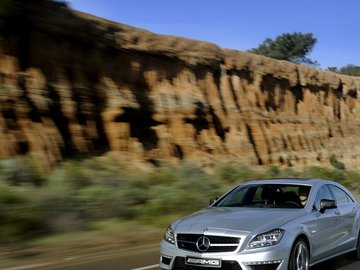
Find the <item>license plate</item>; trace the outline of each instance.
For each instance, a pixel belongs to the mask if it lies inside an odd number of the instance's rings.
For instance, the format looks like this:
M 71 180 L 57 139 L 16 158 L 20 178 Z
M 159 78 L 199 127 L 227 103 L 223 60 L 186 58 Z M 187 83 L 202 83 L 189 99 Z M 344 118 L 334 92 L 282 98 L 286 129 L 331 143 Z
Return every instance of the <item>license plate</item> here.
M 190 257 L 186 257 L 185 259 L 185 263 L 186 265 L 199 266 L 210 267 L 217 268 L 221 268 L 221 259 L 202 258 Z

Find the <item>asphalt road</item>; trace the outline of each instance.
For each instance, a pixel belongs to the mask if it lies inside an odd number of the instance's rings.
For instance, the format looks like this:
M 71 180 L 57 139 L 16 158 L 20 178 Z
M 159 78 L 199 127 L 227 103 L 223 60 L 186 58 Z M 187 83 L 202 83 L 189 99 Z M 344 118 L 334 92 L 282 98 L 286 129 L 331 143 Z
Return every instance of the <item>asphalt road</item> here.
M 158 270 L 159 251 L 157 246 L 149 246 L 144 249 L 132 249 L 124 251 L 120 253 L 116 252 L 109 253 L 105 252 L 79 257 L 70 257 L 52 261 L 45 261 L 37 263 L 7 268 L 0 268 L 2 270 L 28 270 L 32 269 L 41 270 L 154 270 Z M 313 270 L 360 270 L 360 262 L 355 260 L 352 256 L 340 256 L 333 259 L 315 266 L 310 269 Z

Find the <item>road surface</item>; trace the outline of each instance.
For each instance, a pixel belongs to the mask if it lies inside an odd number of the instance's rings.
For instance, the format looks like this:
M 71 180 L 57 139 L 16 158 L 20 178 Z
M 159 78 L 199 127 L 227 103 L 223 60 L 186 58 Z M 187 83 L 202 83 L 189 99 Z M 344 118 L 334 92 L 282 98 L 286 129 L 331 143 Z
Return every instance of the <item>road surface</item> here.
M 158 270 L 159 250 L 157 245 L 152 245 L 142 249 L 131 249 L 123 251 L 119 253 L 115 251 L 109 252 L 103 252 L 84 256 L 76 257 L 77 256 L 50 261 L 33 262 L 33 263 L 5 268 L 0 268 L 0 270 Z M 324 269 L 329 270 L 360 270 L 360 262 L 348 256 L 341 256 L 313 267 L 309 270 L 320 270 Z

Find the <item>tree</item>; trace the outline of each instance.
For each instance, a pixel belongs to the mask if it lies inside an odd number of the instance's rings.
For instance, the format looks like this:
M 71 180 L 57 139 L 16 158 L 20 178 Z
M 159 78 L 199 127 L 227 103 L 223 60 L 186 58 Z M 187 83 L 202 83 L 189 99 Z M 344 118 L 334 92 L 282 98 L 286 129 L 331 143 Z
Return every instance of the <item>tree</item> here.
M 345 66 L 340 68 L 334 67 L 329 67 L 328 66 L 327 71 L 329 71 L 341 74 L 352 76 L 360 76 L 360 66 L 358 66 L 351 64 L 349 64 Z
M 317 62 L 310 59 L 307 56 L 312 50 L 318 39 L 314 38 L 312 33 L 303 34 L 298 32 L 292 33 L 286 33 L 279 36 L 274 40 L 268 38 L 261 44 L 256 48 L 249 50 L 249 52 L 266 56 L 277 59 L 282 60 L 290 61 L 299 64 L 304 64 L 312 66 L 316 66 L 319 64 Z

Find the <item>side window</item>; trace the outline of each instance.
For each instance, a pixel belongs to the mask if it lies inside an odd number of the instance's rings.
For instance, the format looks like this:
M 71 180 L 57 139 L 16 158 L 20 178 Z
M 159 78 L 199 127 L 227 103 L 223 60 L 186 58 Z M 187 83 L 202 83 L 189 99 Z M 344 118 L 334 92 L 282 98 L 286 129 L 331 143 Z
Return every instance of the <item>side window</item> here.
M 333 198 L 330 191 L 328 187 L 328 185 L 325 185 L 321 186 L 317 193 L 315 201 L 315 205 L 316 209 L 320 210 L 320 201 L 324 199 L 333 200 Z
M 345 192 L 341 189 L 335 186 L 331 185 L 330 188 L 334 195 L 336 200 L 337 204 L 342 204 L 351 202 L 353 200 L 348 200 L 350 199 L 346 192 Z

